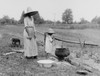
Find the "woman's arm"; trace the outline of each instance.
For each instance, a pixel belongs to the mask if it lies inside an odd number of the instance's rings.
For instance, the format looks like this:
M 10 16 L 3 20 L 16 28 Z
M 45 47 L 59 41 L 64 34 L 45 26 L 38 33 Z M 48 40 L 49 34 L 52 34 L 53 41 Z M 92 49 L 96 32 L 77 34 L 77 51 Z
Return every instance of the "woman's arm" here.
M 28 25 L 28 23 L 25 17 L 24 19 L 24 23 L 25 27 L 24 28 L 26 31 L 29 37 L 29 33 L 27 29 Z
M 52 41 L 51 40 L 52 44 L 55 40 L 55 38 L 53 34 L 52 37 L 51 35 Z
M 26 18 L 24 18 L 24 23 L 25 27 L 24 28 L 26 31 L 28 35 L 27 38 L 31 40 L 31 38 L 29 34 L 29 32 L 27 28 L 29 27 L 28 22 Z

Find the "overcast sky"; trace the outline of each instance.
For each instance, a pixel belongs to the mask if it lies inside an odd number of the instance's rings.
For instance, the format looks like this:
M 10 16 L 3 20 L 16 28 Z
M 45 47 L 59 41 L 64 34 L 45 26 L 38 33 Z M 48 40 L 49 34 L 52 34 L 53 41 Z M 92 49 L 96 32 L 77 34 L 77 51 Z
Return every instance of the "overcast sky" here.
M 73 14 L 74 18 L 74 22 L 75 20 L 78 21 L 81 19 L 79 18 L 85 18 L 85 19 L 90 21 L 90 20 L 96 16 L 100 16 L 100 0 L 0 0 L 0 18 L 4 16 L 5 15 L 7 15 L 12 18 L 13 17 L 18 20 L 20 18 L 22 11 L 27 9 L 27 7 L 30 7 L 34 10 L 32 11 L 36 10 L 39 11 L 41 17 L 42 16 L 44 19 L 55 20 L 53 19 L 57 20 L 61 20 L 62 13 L 66 10 L 65 9 L 69 8 L 72 9 Z

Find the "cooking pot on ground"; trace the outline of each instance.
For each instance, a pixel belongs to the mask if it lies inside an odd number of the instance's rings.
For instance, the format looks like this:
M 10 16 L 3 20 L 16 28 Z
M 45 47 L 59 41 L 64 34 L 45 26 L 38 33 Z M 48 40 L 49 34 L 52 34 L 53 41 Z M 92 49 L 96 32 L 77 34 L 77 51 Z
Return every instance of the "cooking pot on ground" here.
M 63 59 L 71 54 L 70 53 L 69 48 L 56 48 L 55 54 L 57 57 L 59 61 L 65 60 Z

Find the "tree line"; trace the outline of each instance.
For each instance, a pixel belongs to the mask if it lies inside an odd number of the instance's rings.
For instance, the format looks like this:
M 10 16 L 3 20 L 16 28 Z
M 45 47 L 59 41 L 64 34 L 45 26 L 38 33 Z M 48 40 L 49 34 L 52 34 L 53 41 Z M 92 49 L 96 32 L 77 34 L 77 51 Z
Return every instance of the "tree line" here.
M 57 23 L 57 24 L 61 23 L 68 24 L 72 24 L 76 23 L 81 24 L 91 23 L 100 24 L 100 17 L 97 17 L 97 16 L 92 19 L 90 23 L 89 21 L 84 19 L 85 18 L 81 18 L 79 22 L 73 21 L 73 13 L 71 9 L 66 9 L 62 14 L 62 22 L 60 21 L 56 21 L 55 23 Z M 3 25 L 8 25 L 6 24 L 14 25 L 23 24 L 24 22 L 24 17 L 23 16 L 25 12 L 23 11 L 19 20 L 15 20 L 14 18 L 10 18 L 10 17 L 6 15 L 1 18 L 0 20 L 0 24 Z M 55 22 L 54 21 L 48 20 L 43 19 L 40 15 L 39 13 L 35 15 L 34 14 L 34 18 L 33 16 L 35 23 L 36 24 L 42 24 L 46 23 L 49 24 L 53 23 Z

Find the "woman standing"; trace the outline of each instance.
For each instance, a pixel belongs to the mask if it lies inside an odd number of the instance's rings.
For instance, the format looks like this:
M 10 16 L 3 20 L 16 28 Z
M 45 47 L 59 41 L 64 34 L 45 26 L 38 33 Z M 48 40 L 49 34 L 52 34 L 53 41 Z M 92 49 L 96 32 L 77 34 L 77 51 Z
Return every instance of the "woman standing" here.
M 32 15 L 35 14 L 37 13 L 35 11 L 34 13 L 30 7 L 27 8 L 27 12 L 28 13 L 24 14 L 24 26 L 25 24 L 24 33 L 24 55 L 27 59 L 36 58 L 37 58 L 38 52 L 36 40 L 36 36 L 35 33 L 36 31 L 33 17 Z M 34 14 L 32 14 L 32 13 L 33 13 Z

